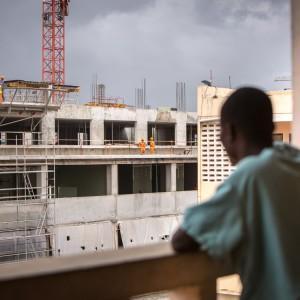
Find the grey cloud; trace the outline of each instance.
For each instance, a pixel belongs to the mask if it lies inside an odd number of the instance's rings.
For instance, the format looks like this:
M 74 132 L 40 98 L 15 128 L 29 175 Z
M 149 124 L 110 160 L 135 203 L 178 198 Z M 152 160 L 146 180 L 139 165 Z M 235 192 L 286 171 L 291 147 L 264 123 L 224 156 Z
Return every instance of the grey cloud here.
M 153 5 L 154 0 L 130 0 L 128 1 L 122 0 L 71 0 L 70 11 L 72 15 L 72 24 L 79 25 L 83 23 L 87 23 L 94 19 L 98 17 L 104 17 L 107 15 L 112 13 L 129 12 L 143 9 L 146 6 Z
M 282 87 L 273 81 L 274 77 L 290 73 L 290 53 L 289 8 L 285 1 L 257 0 L 150 0 L 120 1 L 71 0 L 71 13 L 67 20 L 66 44 L 67 54 L 67 83 L 80 84 L 82 88 L 80 99 L 86 102 L 90 96 L 90 85 L 93 73 L 98 73 L 100 80 L 107 85 L 107 93 L 111 96 L 123 96 L 129 104 L 134 102 L 134 88 L 140 85 L 140 80 L 146 76 L 148 85 L 148 101 L 154 106 L 175 105 L 175 82 L 182 80 L 187 82 L 189 109 L 195 108 L 196 87 L 202 79 L 207 79 L 210 69 L 214 70 L 214 82 L 219 85 L 228 86 L 228 75 L 231 75 L 234 86 L 249 84 L 257 85 L 269 89 Z M 1 4 L 6 13 L 0 19 L 1 49 L 0 73 L 4 73 L 9 78 L 20 78 L 37 80 L 41 78 L 41 37 L 40 19 L 41 9 L 39 0 L 2 0 Z
M 286 14 L 289 9 L 289 1 L 283 0 L 225 0 L 213 0 L 209 1 L 196 1 L 196 5 L 197 11 L 199 15 L 198 21 L 203 24 L 214 26 L 226 25 L 229 18 L 235 24 L 240 22 L 246 18 L 251 17 L 259 19 L 263 19 L 270 18 L 275 15 L 279 15 Z M 230 23 L 232 26 L 232 22 Z

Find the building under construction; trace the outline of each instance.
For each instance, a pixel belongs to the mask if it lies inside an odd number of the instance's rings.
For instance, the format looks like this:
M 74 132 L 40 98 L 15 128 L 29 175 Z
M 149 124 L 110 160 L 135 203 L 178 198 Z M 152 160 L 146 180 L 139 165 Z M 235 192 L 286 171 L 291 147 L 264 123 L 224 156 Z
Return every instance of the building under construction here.
M 219 138 L 220 130 L 218 115 L 219 107 L 232 90 L 213 87 L 201 86 L 198 90 L 198 114 L 168 109 L 144 109 L 116 105 L 113 101 L 108 105 L 97 98 L 88 105 L 71 104 L 72 93 L 77 93 L 80 87 L 21 81 L 6 81 L 3 85 L 3 97 L 0 107 L 0 204 L 1 208 L 0 261 L 22 260 L 40 256 L 73 254 L 145 244 L 167 239 L 177 226 L 186 207 L 208 198 L 219 184 L 231 173 L 232 168 Z M 291 141 L 291 91 L 270 92 L 274 108 L 274 119 L 276 126 L 273 140 Z M 141 140 L 145 140 L 145 154 L 138 146 Z M 153 139 L 156 151 L 151 151 L 149 143 Z
M 106 105 L 105 101 L 94 101 L 86 105 L 70 104 L 71 94 L 79 92 L 79 87 L 17 80 L 3 82 L 3 98 L 0 104 L 0 132 L 1 136 L 0 155 L 0 227 L 0 261 L 16 261 L 42 256 L 71 254 L 144 244 L 167 239 L 178 224 L 184 209 L 197 201 L 197 177 L 196 158 L 197 122 L 196 113 L 179 112 L 168 109 L 141 109 L 116 105 Z M 137 144 L 143 139 L 147 142 L 151 137 L 155 143 L 155 151 L 150 153 L 149 145 L 143 155 Z

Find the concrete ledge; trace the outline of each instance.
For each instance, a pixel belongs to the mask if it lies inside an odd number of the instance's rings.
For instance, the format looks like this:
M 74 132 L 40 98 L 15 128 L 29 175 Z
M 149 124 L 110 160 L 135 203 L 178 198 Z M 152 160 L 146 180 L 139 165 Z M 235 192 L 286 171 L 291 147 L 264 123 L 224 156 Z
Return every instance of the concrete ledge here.
M 177 289 L 183 287 L 194 287 L 201 292 L 196 299 L 216 299 L 216 279 L 220 276 L 232 273 L 225 269 L 224 265 L 214 261 L 204 254 L 200 253 L 190 253 L 182 255 L 176 255 L 168 242 L 151 246 L 112 251 L 79 256 L 44 259 L 16 264 L 0 266 L 0 292 L 3 299 L 28 299 L 32 300 L 39 299 L 66 299 L 79 300 L 100 299 L 104 300 L 127 299 L 133 296 L 154 292 Z M 176 299 L 184 299 L 182 296 Z
M 49 156 L 47 157 L 55 156 L 56 159 L 63 159 L 72 156 L 91 157 L 100 156 L 108 158 L 111 157 L 134 157 L 144 159 L 151 159 L 177 156 L 184 157 L 191 157 L 196 158 L 197 151 L 196 147 L 191 148 L 190 146 L 184 147 L 175 146 L 173 147 L 157 147 L 155 154 L 150 154 L 148 148 L 145 155 L 141 155 L 138 147 L 134 146 L 78 146 L 74 145 L 60 146 L 41 146 L 43 145 L 22 146 L 0 145 L 0 160 L 16 160 L 16 153 L 18 153 L 19 158 L 24 157 L 27 159 L 37 157 L 42 157 Z

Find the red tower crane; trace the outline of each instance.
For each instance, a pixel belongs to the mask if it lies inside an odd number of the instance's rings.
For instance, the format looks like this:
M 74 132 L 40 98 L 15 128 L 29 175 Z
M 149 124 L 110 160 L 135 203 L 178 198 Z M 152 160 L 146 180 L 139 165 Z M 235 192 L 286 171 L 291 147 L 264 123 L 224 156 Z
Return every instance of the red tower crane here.
M 42 81 L 49 82 L 55 84 L 64 84 L 65 80 L 65 17 L 68 16 L 69 9 L 69 4 L 70 0 L 43 0 L 42 7 L 43 7 L 42 18 Z

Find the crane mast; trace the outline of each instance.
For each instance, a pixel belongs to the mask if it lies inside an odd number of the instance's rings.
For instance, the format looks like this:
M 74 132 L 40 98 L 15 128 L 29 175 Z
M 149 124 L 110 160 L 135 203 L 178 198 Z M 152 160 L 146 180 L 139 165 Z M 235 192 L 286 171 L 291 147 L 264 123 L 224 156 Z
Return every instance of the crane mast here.
M 42 75 L 42 81 L 49 82 L 55 84 L 65 84 L 65 17 L 68 16 L 68 12 L 69 4 L 70 0 L 43 0 L 42 5 Z

